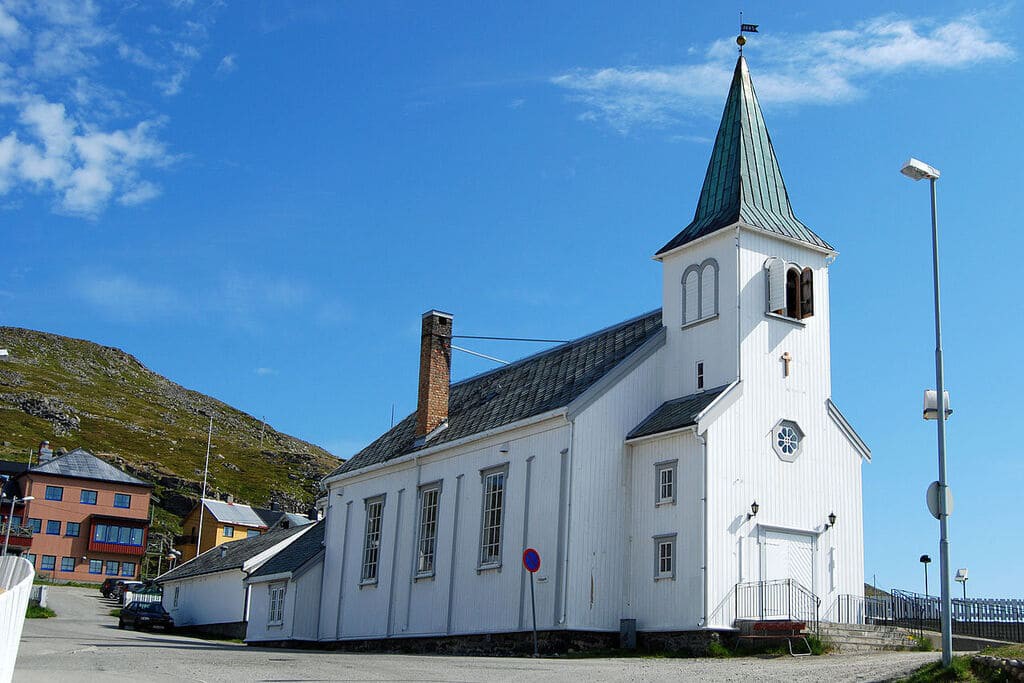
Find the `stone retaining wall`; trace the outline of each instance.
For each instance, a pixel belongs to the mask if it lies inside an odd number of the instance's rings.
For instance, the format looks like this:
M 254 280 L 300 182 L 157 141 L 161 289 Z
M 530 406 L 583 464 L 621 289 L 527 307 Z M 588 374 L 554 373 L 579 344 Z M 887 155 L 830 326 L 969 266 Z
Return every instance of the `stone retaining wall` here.
M 1020 661 L 1022 660 L 982 655 L 975 655 L 972 659 L 972 664 L 993 672 L 1001 671 L 1006 675 L 1007 679 L 1012 680 L 1024 681 L 1024 662 Z

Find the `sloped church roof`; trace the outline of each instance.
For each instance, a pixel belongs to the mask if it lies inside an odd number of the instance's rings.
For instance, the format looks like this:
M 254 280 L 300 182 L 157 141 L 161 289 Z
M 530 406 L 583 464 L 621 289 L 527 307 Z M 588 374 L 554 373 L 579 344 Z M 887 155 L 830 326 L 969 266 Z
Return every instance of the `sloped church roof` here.
M 772 144 L 752 82 L 745 58 L 741 55 L 737 61 L 730 89 L 693 221 L 657 252 L 657 256 L 731 225 L 740 222 L 786 237 L 831 250 L 831 246 L 798 219 L 793 211 Z

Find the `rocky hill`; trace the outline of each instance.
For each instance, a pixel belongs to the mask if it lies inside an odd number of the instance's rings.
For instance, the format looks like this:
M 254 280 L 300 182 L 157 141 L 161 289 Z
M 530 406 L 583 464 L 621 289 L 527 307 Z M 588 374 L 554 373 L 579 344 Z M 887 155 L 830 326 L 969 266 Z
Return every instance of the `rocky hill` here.
M 305 511 L 313 504 L 319 479 L 338 464 L 338 460 L 322 448 L 277 431 L 266 425 L 260 446 L 261 421 L 211 397 L 187 389 L 147 369 L 137 359 L 123 351 L 82 340 L 18 328 L 0 327 L 0 349 L 9 349 L 9 356 L 0 356 L 0 459 L 27 460 L 28 452 L 46 438 L 54 449 L 70 450 L 80 446 L 156 486 L 154 494 L 160 500 L 156 526 L 169 534 L 176 533 L 179 519 L 197 501 L 201 487 L 209 418 L 214 419 L 208 490 L 210 494 L 231 493 L 240 501 L 263 507 L 277 501 L 284 510 Z

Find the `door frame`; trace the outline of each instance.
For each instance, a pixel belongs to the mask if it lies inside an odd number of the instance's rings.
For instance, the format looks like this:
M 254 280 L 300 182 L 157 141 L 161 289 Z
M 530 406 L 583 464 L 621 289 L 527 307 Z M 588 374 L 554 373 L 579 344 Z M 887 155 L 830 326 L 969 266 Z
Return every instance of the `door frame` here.
M 758 523 L 756 530 L 759 556 L 758 561 L 759 580 L 764 581 L 766 566 L 765 540 L 767 532 L 778 532 L 809 537 L 811 541 L 811 579 L 812 585 L 807 587 L 814 595 L 819 596 L 817 588 L 819 583 L 819 540 L 823 532 L 818 530 Z

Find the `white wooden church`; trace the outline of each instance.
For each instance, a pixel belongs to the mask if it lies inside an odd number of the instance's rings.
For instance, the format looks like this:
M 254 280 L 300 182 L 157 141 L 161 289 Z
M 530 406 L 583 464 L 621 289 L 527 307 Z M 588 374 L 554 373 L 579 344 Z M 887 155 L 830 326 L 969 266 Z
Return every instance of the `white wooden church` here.
M 328 476 L 321 602 L 314 630 L 323 641 L 524 633 L 531 628 L 529 582 L 520 560 L 524 547 L 535 547 L 543 560 L 535 582 L 539 630 L 618 634 L 624 620 L 634 620 L 638 633 L 704 633 L 733 628 L 746 611 L 772 611 L 771 601 L 809 601 L 824 619 L 841 595 L 863 596 L 862 465 L 871 452 L 831 400 L 829 266 L 837 252 L 793 213 L 745 61 L 739 58 L 693 220 L 654 255 L 663 271 L 662 307 L 468 380 L 450 383 L 452 316 L 433 310 L 423 316 L 418 409 Z

